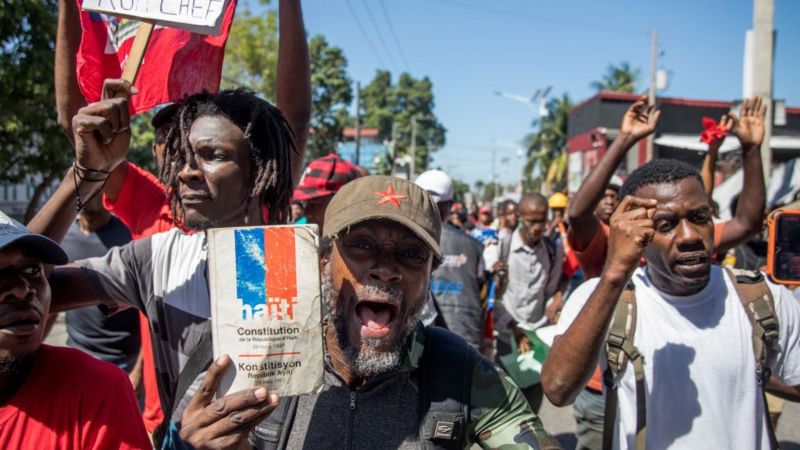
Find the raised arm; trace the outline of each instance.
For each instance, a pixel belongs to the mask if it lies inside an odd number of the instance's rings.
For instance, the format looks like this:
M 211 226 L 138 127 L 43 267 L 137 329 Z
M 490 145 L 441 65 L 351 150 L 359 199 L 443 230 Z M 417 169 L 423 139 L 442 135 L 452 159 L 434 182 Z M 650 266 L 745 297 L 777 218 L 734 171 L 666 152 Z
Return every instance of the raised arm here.
M 283 113 L 294 131 L 296 139 L 296 151 L 292 158 L 292 166 L 293 186 L 296 186 L 302 173 L 308 135 L 308 130 L 311 114 L 311 88 L 308 46 L 303 22 L 301 0 L 279 0 L 279 44 L 276 95 L 276 105 Z
M 709 148 L 704 158 L 701 174 L 705 191 L 709 199 L 712 198 L 714 186 L 714 174 L 719 150 L 726 136 L 722 136 L 708 143 Z M 718 126 L 726 134 L 733 126 L 734 122 L 733 118 L 723 115 L 720 119 Z
M 610 222 L 608 257 L 598 284 L 564 334 L 557 336 L 542 369 L 541 379 L 544 392 L 553 404 L 561 406 L 571 403 L 591 376 L 596 366 L 598 357 L 610 319 L 624 287 L 639 264 L 644 249 L 651 240 L 654 233 L 652 218 L 655 212 L 656 201 L 627 196 L 612 216 Z
M 764 120 L 766 115 L 767 106 L 759 96 L 751 99 L 745 99 L 741 106 L 739 119 L 732 115 L 735 121 L 733 131 L 740 141 L 743 153 L 742 160 L 744 181 L 735 217 L 731 220 L 725 223 L 716 250 L 716 254 L 724 254 L 730 249 L 742 243 L 761 230 L 765 213 L 766 195 L 765 183 L 761 157 L 761 147 L 765 134 Z
M 58 118 L 58 123 L 70 141 L 74 146 L 74 140 L 72 130 L 72 119 L 82 107 L 86 106 L 86 101 L 79 89 L 76 71 L 76 58 L 82 35 L 78 5 L 75 0 L 59 0 L 55 55 L 54 76 L 57 114 Z
M 647 96 L 642 96 L 628 109 L 623 117 L 619 134 L 599 163 L 584 180 L 570 205 L 568 210 L 572 241 L 578 250 L 585 248 L 598 230 L 599 222 L 594 213 L 614 172 L 628 151 L 640 140 L 654 131 L 661 111 L 654 111 L 655 105 L 646 106 Z
M 31 231 L 42 234 L 60 242 L 75 219 L 77 210 L 92 197 L 98 195 L 113 169 L 126 158 L 130 142 L 129 96 L 137 91 L 131 84 L 120 80 L 104 84 L 103 100 L 80 109 L 72 119 L 76 156 L 76 165 L 68 170 L 63 180 L 53 195 L 27 226 Z
M 49 312 L 52 314 L 82 307 L 97 305 L 103 302 L 97 296 L 92 288 L 89 278 L 83 270 L 74 263 L 53 268 L 49 277 L 49 281 L 52 293 L 52 304 Z

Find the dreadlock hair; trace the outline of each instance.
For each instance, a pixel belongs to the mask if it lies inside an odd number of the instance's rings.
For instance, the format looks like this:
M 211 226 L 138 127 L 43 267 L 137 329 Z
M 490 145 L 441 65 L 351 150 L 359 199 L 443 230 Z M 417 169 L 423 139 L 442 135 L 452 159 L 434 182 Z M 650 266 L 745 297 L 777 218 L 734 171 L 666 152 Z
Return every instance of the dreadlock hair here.
M 623 184 L 618 194 L 620 199 L 634 194 L 641 188 L 650 184 L 673 183 L 688 178 L 694 178 L 702 183 L 702 179 L 698 171 L 691 166 L 681 161 L 670 159 L 655 159 L 634 170 L 628 177 Z
M 258 198 L 259 204 L 267 206 L 269 224 L 283 223 L 289 216 L 289 203 L 292 193 L 292 175 L 291 152 L 297 152 L 294 133 L 281 112 L 267 101 L 259 98 L 253 92 L 243 89 L 234 89 L 212 94 L 206 91 L 189 96 L 182 101 L 172 119 L 172 125 L 167 135 L 163 166 L 160 171 L 160 177 L 167 189 L 176 192 L 179 173 L 192 151 L 189 141 L 189 132 L 194 121 L 203 116 L 222 116 L 234 123 L 242 130 L 249 146 L 251 167 L 250 180 L 252 187 L 251 196 Z M 177 209 L 180 204 L 177 195 L 171 195 L 172 216 L 178 219 Z

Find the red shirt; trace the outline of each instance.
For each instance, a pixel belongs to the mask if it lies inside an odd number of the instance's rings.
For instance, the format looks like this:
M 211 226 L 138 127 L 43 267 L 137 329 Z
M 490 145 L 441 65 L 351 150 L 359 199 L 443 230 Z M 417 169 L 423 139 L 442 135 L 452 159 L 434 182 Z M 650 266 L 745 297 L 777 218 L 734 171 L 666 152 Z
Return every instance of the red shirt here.
M 123 183 L 116 200 L 112 201 L 104 195 L 104 206 L 115 215 L 128 227 L 134 239 L 138 239 L 169 230 L 175 226 L 169 200 L 161 183 L 152 173 L 129 162 Z M 152 433 L 164 419 L 159 396 L 152 345 L 148 321 L 145 315 L 141 313 L 140 320 L 142 363 L 142 373 L 144 389 L 144 407 L 142 415 L 147 430 Z
M 31 372 L 22 387 L 7 404 L 0 407 L 0 449 L 148 449 L 152 447 L 140 417 L 137 402 L 127 375 L 114 365 L 100 361 L 79 350 L 42 344 Z
M 609 231 L 609 227 L 601 221 L 598 221 L 599 227 L 597 231 L 589 243 L 583 248 L 578 247 L 574 240 L 572 227 L 568 230 L 567 239 L 568 244 L 572 249 L 579 263 L 582 270 L 584 271 L 585 279 L 588 279 L 600 276 L 604 265 L 607 253 L 607 246 Z
M 169 230 L 175 226 L 169 200 L 163 186 L 155 175 L 129 161 L 123 183 L 116 200 L 112 201 L 104 195 L 104 206 L 125 224 L 131 232 L 133 238 L 138 239 Z

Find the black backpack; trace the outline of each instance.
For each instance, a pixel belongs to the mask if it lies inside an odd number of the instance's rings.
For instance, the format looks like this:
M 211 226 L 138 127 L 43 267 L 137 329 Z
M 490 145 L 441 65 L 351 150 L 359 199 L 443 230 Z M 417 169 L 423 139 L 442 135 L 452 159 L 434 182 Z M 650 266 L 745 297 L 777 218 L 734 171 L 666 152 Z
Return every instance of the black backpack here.
M 472 384 L 472 374 L 479 355 L 472 347 L 450 331 L 436 327 L 426 327 L 425 347 L 418 375 L 420 394 L 419 406 L 422 417 L 419 436 L 427 449 L 464 449 L 467 442 L 466 428 L 470 420 L 470 399 Z M 251 435 L 251 442 L 257 450 L 274 450 L 286 448 L 297 408 L 298 397 L 284 397 L 270 416 L 257 426 Z

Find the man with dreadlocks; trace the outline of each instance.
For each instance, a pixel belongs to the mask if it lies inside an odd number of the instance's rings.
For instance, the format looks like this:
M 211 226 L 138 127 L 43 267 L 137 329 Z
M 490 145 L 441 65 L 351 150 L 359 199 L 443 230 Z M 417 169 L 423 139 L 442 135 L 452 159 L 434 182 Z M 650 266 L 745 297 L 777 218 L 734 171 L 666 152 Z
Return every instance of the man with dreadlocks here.
M 228 90 L 216 94 L 202 93 L 187 97 L 177 110 L 168 136 L 161 178 L 172 194 L 172 207 L 187 227 L 198 232 L 189 234 L 177 228 L 114 249 L 103 257 L 85 260 L 55 269 L 51 277 L 55 309 L 65 309 L 101 303 L 113 309 L 132 305 L 146 313 L 152 330 L 159 389 L 166 416 L 171 419 L 165 438 L 165 447 L 176 449 L 179 418 L 185 405 L 181 397 L 191 397 L 196 383 L 188 383 L 184 392 L 178 392 L 180 374 L 190 360 L 198 360 L 199 372 L 210 363 L 210 306 L 206 274 L 207 256 L 205 228 L 281 223 L 287 218 L 292 186 L 292 154 L 295 150 L 293 132 L 279 110 L 253 94 L 242 90 Z M 135 86 L 119 81 L 117 95 L 83 107 L 73 119 L 76 161 L 53 196 L 32 223 L 33 228 L 58 239 L 74 219 L 75 211 L 100 192 L 110 172 L 126 158 L 130 140 L 129 96 L 137 92 Z M 273 408 L 276 400 L 263 389 L 250 389 L 229 395 L 223 400 L 236 414 L 221 419 L 209 410 L 209 422 L 219 421 L 220 438 L 235 432 L 245 423 L 262 418 Z M 231 421 L 247 419 L 233 427 Z
M 275 103 L 292 126 L 298 151 L 293 156 L 293 173 L 295 182 L 300 178 L 311 110 L 310 72 L 307 40 L 303 21 L 301 0 L 278 0 L 278 18 L 279 32 L 275 78 Z M 103 196 L 103 206 L 116 216 L 129 228 L 135 240 L 182 225 L 174 220 L 165 190 L 156 177 L 147 170 L 129 161 L 117 166 L 106 183 Z M 80 91 L 76 75 L 76 56 L 82 36 L 78 2 L 71 0 L 59 0 L 58 27 L 55 52 L 55 88 L 58 122 L 68 137 L 72 139 L 72 117 L 87 103 Z M 144 392 L 143 416 L 147 430 L 152 433 L 163 420 L 156 378 L 149 326 L 145 317 L 140 315 L 141 348 L 140 361 L 130 375 L 136 386 L 140 376 Z M 152 118 L 151 123 L 155 132 L 152 150 L 158 167 L 162 166 L 166 140 L 177 106 L 173 103 L 159 110 Z

